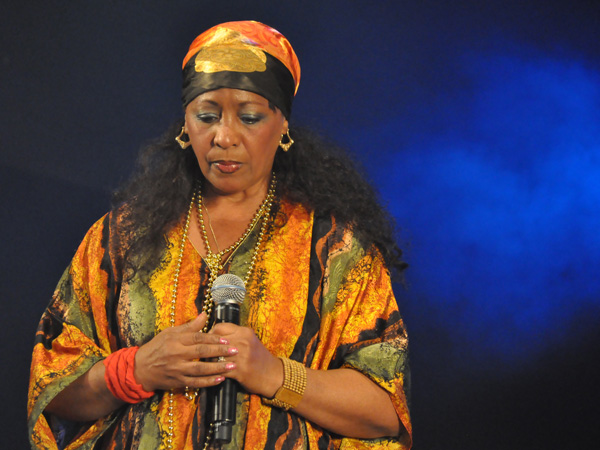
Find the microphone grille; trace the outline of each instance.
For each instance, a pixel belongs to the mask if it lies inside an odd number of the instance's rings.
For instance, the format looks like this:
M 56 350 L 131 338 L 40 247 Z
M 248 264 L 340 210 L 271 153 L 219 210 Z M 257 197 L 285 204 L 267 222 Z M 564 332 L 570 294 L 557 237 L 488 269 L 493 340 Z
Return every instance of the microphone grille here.
M 227 301 L 234 301 L 240 304 L 243 302 L 246 291 L 243 280 L 239 277 L 233 274 L 224 274 L 217 277 L 213 283 L 211 290 L 213 301 L 217 304 Z

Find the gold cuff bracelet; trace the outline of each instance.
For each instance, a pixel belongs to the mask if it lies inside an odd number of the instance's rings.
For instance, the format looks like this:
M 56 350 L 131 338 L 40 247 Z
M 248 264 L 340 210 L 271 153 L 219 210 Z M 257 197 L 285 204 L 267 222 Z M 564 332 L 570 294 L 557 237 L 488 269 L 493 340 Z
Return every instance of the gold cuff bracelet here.
M 307 377 L 306 369 L 304 365 L 296 361 L 280 357 L 279 359 L 282 361 L 284 370 L 284 378 L 283 385 L 278 389 L 273 398 L 263 398 L 263 403 L 265 404 L 279 407 L 287 411 L 297 406 L 300 402 L 303 396 L 306 387 Z

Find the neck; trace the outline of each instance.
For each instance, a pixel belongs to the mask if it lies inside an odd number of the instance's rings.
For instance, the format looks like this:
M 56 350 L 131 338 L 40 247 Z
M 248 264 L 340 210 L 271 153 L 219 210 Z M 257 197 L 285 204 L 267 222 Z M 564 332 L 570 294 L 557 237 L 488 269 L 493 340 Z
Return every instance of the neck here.
M 267 195 L 269 188 L 269 179 L 263 184 L 253 186 L 243 191 L 232 193 L 227 193 L 216 190 L 213 186 L 208 183 L 202 186 L 202 200 L 205 206 L 210 209 L 211 213 L 214 209 L 218 210 L 222 208 L 231 210 L 230 212 L 249 209 L 255 211 L 264 200 Z
M 258 190 L 233 196 L 227 195 L 219 195 L 212 191 L 206 197 L 203 191 L 197 210 L 197 215 L 192 220 L 193 227 L 190 232 L 190 239 L 203 257 L 209 255 L 208 247 L 213 254 L 219 253 L 218 248 L 222 251 L 241 242 L 247 234 L 252 226 L 254 220 L 259 220 L 260 217 L 268 217 L 273 194 L 274 183 L 266 192 L 262 193 Z M 230 252 L 224 251 L 223 256 Z M 209 211 L 208 215 L 203 213 Z

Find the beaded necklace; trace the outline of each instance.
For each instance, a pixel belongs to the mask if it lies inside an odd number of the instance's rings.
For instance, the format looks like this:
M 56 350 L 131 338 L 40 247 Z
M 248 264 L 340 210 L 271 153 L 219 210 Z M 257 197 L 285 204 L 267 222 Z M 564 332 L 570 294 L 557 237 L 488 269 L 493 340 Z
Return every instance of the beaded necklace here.
M 242 236 L 232 245 L 216 254 L 212 252 L 208 239 L 202 215 L 202 197 L 200 183 L 193 194 L 187 214 L 179 250 L 174 279 L 169 316 L 169 322 L 171 327 L 175 326 L 176 303 L 179 278 L 185 245 L 187 239 L 191 217 L 194 206 L 197 200 L 197 211 L 201 232 L 207 255 L 203 258 L 208 267 L 210 272 L 206 295 L 201 312 L 207 312 L 207 322 L 202 332 L 207 333 L 213 306 L 211 291 L 212 285 L 218 274 L 223 268 L 222 258 L 231 251 L 232 255 L 250 234 L 262 216 L 263 219 L 260 231 L 253 252 L 244 283 L 247 286 L 257 259 L 262 242 L 268 226 L 270 213 L 275 194 L 276 182 L 275 174 L 272 174 L 271 183 L 267 195 Z M 168 450 L 173 450 L 174 410 L 174 392 L 172 388 L 168 394 L 168 415 L 166 446 Z M 194 400 L 198 394 L 197 390 L 185 387 L 184 397 L 189 400 Z M 211 423 L 204 448 L 208 448 L 213 427 Z
M 248 272 L 244 280 L 245 286 L 248 282 L 257 256 L 258 245 L 259 247 L 268 222 L 268 217 L 272 206 L 276 185 L 276 178 L 273 173 L 267 196 L 255 214 L 242 236 L 233 244 L 227 248 L 217 253 L 213 252 L 210 245 L 202 213 L 203 208 L 201 192 L 197 197 L 197 214 L 203 240 L 207 254 L 204 259 L 209 268 L 210 274 L 208 296 L 210 295 L 210 289 L 219 272 L 223 269 L 222 259 L 225 255 L 236 250 L 252 231 L 262 216 L 264 217 L 256 247 L 254 251 L 250 266 Z

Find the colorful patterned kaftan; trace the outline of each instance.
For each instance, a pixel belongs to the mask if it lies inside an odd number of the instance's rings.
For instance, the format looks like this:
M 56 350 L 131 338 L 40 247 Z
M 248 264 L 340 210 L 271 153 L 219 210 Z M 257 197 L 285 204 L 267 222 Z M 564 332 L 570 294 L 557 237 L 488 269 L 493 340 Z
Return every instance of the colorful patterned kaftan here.
M 263 404 L 259 396 L 239 392 L 234 439 L 227 449 L 409 449 L 411 444 L 411 426 L 405 392 L 408 388 L 407 338 L 392 291 L 388 272 L 379 253 L 375 249 L 364 250 L 348 229 L 340 226 L 331 218 L 316 217 L 300 205 L 282 202 L 280 211 L 263 246 L 242 307 L 242 325 L 251 327 L 272 354 L 297 360 L 313 369 L 325 370 L 344 366 L 359 370 L 388 392 L 406 432 L 397 438 L 367 440 L 344 438 L 330 433 L 290 412 Z M 117 217 L 113 212 L 100 220 L 90 229 L 61 280 L 38 328 L 33 355 L 28 405 L 29 430 L 32 447 L 38 449 L 57 449 L 56 438 L 66 429 L 75 430 L 65 448 L 98 449 L 162 449 L 166 433 L 167 394 L 160 390 L 151 398 L 135 405 L 125 405 L 100 421 L 82 424 L 69 424 L 43 411 L 46 405 L 66 386 L 112 352 L 124 347 L 142 345 L 167 326 L 178 249 L 182 234 L 182 225 L 174 227 L 167 236 L 168 244 L 162 262 L 150 276 L 137 275 L 130 281 L 123 281 Z M 205 296 L 209 270 L 189 240 L 185 245 L 178 290 L 176 324 L 183 324 L 196 316 Z M 174 449 L 201 449 L 208 429 L 204 420 L 207 394 L 204 389 L 193 402 L 176 390 Z M 226 264 L 224 271 L 244 277 L 257 236 L 254 231 Z

